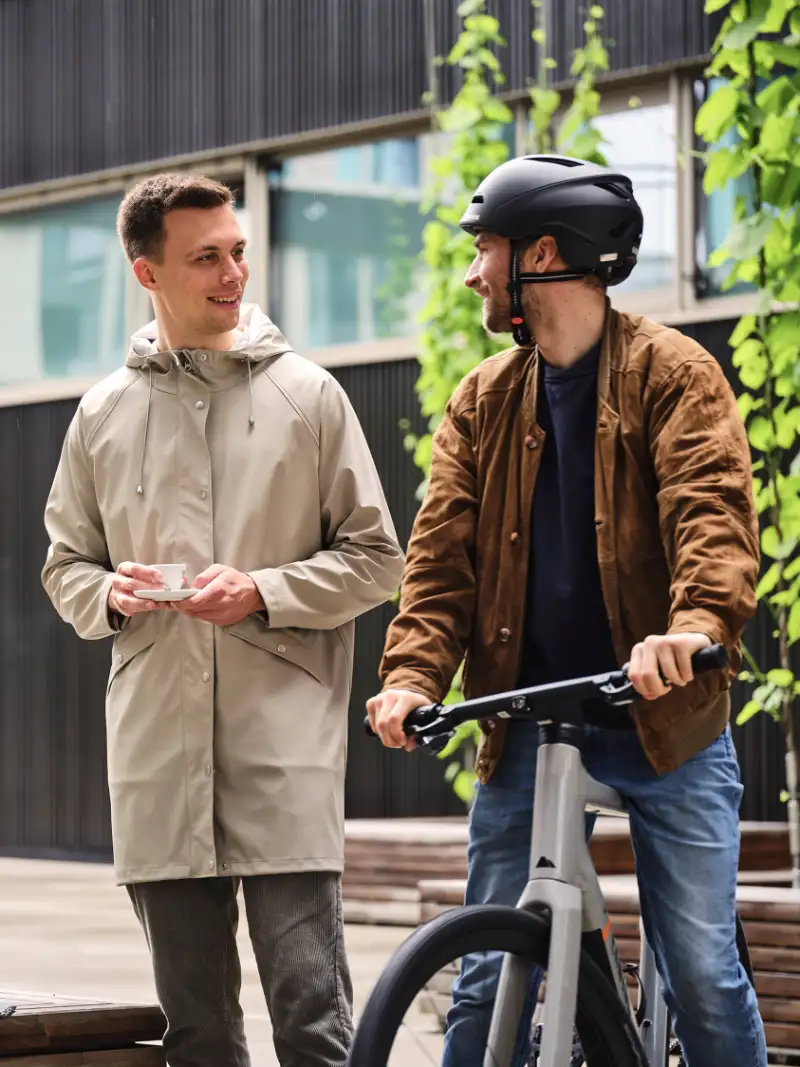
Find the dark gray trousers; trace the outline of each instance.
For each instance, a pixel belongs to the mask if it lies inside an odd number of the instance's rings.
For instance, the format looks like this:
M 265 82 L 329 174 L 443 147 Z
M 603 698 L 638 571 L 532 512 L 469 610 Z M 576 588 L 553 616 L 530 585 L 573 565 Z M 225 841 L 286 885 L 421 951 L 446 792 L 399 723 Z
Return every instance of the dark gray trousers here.
M 250 936 L 273 1029 L 274 1044 L 281 1067 L 345 1067 L 352 1030 L 352 984 L 344 952 L 340 875 L 330 871 L 243 877 L 241 881 Z M 239 878 L 203 878 L 131 884 L 127 888 L 150 948 L 158 1000 L 168 1022 L 163 1044 L 169 1067 L 250 1067 L 240 1004 L 241 971 L 236 942 Z

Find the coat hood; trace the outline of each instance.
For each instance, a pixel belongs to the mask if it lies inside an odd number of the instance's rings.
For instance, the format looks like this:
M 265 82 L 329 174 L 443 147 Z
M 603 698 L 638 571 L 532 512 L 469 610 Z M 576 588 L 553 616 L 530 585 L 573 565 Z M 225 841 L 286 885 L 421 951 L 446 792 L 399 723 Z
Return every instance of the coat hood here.
M 277 327 L 256 304 L 243 305 L 239 325 L 241 333 L 230 350 L 159 350 L 157 346 L 157 324 L 155 319 L 132 336 L 125 366 L 147 374 L 149 395 L 142 434 L 140 469 L 136 493 L 141 496 L 144 491 L 144 471 L 155 373 L 168 374 L 172 369 L 200 377 L 207 376 L 208 372 L 216 373 L 218 380 L 223 376 L 231 385 L 236 378 L 241 365 L 245 365 L 249 395 L 248 429 L 252 429 L 255 423 L 252 375 L 252 367 L 293 350 Z M 201 375 L 195 355 L 199 355 L 207 370 L 205 375 Z
M 256 363 L 292 350 L 282 333 L 266 314 L 255 304 L 244 304 L 239 324 L 242 331 L 238 339 L 228 353 L 234 359 Z M 132 369 L 159 368 L 165 372 L 178 362 L 178 352 L 171 350 L 159 351 L 157 347 L 157 324 L 155 319 L 132 335 L 126 365 Z

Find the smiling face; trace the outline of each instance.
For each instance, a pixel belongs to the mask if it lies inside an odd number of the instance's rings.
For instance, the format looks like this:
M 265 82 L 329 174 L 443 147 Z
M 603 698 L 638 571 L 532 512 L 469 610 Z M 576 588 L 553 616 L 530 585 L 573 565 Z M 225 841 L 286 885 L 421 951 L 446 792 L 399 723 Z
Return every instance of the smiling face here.
M 491 333 L 505 333 L 511 329 L 511 304 L 508 290 L 510 255 L 510 244 L 508 240 L 493 234 L 482 232 L 476 238 L 474 244 L 476 255 L 466 275 L 465 284 L 480 296 L 483 301 L 482 315 L 484 328 Z
M 226 204 L 208 208 L 178 208 L 166 213 L 163 220 L 164 237 L 159 256 L 141 257 L 134 262 L 134 269 L 140 281 L 150 291 L 156 306 L 160 329 L 170 341 L 170 347 L 228 348 L 239 320 L 240 308 L 249 273 L 245 255 L 245 239 L 232 206 Z

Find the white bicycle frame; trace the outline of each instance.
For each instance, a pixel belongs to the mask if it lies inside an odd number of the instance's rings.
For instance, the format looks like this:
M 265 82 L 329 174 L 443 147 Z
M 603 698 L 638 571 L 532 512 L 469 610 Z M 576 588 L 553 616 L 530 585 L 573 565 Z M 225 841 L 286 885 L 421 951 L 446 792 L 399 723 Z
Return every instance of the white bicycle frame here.
M 610 921 L 586 839 L 585 811 L 625 815 L 625 805 L 617 792 L 596 781 L 585 771 L 578 746 L 560 741 L 543 741 L 538 749 L 529 880 L 517 906 L 534 912 L 546 907 L 552 921 L 547 973 L 548 994 L 544 1003 L 539 1067 L 569 1067 L 572 1050 L 582 936 L 593 932 L 600 935 L 608 966 L 602 968 L 611 978 L 622 1003 L 630 1010 L 634 1025 L 638 1029 L 650 1067 L 665 1067 L 669 1033 L 669 1019 L 653 954 L 641 928 L 640 982 L 648 1016 L 639 1027 L 629 999 L 626 981 L 613 936 L 609 936 Z M 520 1020 L 530 984 L 530 963 L 507 954 L 503 964 L 483 1067 L 511 1067 Z

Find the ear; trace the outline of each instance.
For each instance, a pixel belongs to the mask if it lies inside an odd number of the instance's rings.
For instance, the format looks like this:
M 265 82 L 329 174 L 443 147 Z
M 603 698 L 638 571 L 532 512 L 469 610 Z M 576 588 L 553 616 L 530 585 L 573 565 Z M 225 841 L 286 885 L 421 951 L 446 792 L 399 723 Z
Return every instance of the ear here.
M 146 289 L 150 291 L 157 289 L 157 284 L 152 263 L 147 258 L 142 256 L 137 258 L 133 264 L 133 271 L 139 283 Z
M 539 238 L 530 245 L 523 255 L 523 268 L 526 272 L 543 273 L 558 269 L 562 269 L 556 241 L 552 236 L 547 235 Z

